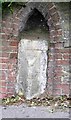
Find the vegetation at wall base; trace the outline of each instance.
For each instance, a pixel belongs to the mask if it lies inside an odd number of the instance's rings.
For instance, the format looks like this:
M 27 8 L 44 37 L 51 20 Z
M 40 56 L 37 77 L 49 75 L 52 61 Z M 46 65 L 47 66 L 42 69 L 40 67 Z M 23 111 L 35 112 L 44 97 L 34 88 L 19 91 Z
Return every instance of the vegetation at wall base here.
M 30 100 L 26 100 L 24 96 L 25 95 L 20 95 L 22 96 L 18 95 L 14 96 L 15 95 L 12 96 L 7 98 L 3 98 L 2 101 L 2 103 L 0 103 L 4 106 L 9 105 L 15 105 L 19 106 L 19 105 L 24 103 L 25 104 L 29 107 L 38 106 L 42 106 L 49 107 L 52 109 L 50 111 L 52 112 L 56 110 L 57 109 L 61 109 L 65 110 L 67 108 L 71 108 L 71 98 L 70 98 L 65 95 L 64 95 L 57 97 L 50 96 L 46 95 L 45 97 L 36 97 Z

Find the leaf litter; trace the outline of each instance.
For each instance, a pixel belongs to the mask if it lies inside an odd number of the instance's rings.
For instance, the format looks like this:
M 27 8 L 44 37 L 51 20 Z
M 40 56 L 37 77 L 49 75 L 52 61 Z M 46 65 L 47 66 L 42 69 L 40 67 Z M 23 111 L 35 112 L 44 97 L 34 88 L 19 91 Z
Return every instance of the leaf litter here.
M 71 98 L 70 98 L 65 95 L 60 96 L 58 97 L 48 96 L 48 95 L 40 97 L 36 97 L 30 100 L 26 100 L 23 94 L 19 95 L 19 94 L 15 96 L 14 95 L 10 97 L 6 98 L 3 98 L 2 101 L 2 105 L 19 105 L 23 103 L 27 104 L 29 108 L 30 107 L 43 106 L 48 107 L 49 111 L 49 112 L 54 113 L 52 112 L 56 111 L 56 109 L 61 109 L 65 110 L 65 108 L 71 108 Z

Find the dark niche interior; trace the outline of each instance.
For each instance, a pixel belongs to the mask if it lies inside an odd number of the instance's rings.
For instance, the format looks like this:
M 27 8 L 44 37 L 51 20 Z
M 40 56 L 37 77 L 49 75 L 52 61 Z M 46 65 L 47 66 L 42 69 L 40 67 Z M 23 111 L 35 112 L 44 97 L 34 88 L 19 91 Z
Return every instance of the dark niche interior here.
M 34 9 L 32 13 L 33 14 L 30 14 L 27 21 L 25 25 L 25 28 L 22 30 L 21 35 L 21 39 L 24 38 L 30 39 L 28 38 L 33 39 L 31 38 L 35 39 L 39 39 L 44 38 L 42 39 L 46 38 L 45 39 L 48 37 L 49 31 L 49 25 L 48 27 L 47 22 L 41 13 L 36 9 Z

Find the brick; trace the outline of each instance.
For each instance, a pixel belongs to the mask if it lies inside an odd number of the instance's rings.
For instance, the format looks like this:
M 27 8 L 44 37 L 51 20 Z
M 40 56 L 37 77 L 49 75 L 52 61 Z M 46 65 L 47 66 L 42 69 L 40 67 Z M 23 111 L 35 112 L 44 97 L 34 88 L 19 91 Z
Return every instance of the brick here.
M 60 60 L 56 61 L 57 64 L 62 65 L 69 65 L 69 60 Z
M 51 30 L 50 33 L 51 36 L 55 36 L 55 30 Z
M 4 81 L 5 79 L 6 81 L 6 76 L 4 75 L 3 74 L 0 78 L 0 79 Z
M 54 59 L 54 55 L 49 55 L 49 60 L 53 60 Z
M 53 79 L 53 83 L 52 81 L 53 84 L 52 84 L 54 88 L 56 84 L 60 84 L 61 82 L 60 78 L 59 80 L 57 80 Z M 59 77 L 60 77 L 60 76 L 59 75 Z
M 2 30 L 0 27 L 0 32 L 1 34 Z
M 55 46 L 56 50 L 57 49 L 63 48 L 63 44 L 61 43 L 56 43 Z
M 2 97 L 2 93 L 0 93 L 0 99 L 4 98 Z
M 8 35 L 4 33 L 3 35 L 2 33 L 2 39 L 8 40 L 9 38 L 10 40 L 10 35 Z
M 17 53 L 11 53 L 10 55 L 10 59 L 14 58 L 17 59 Z
M 0 85 L 0 92 L 3 93 L 7 93 L 7 91 L 6 87 L 1 87 Z
M 17 41 L 18 41 L 19 38 L 15 36 L 13 36 L 12 40 Z
M 56 71 L 55 72 L 55 77 L 57 76 L 61 77 L 59 76 L 62 76 L 62 71 L 58 71 L 60 70 Z
M 69 58 L 71 61 L 71 54 L 69 52 Z
M 62 30 L 60 29 L 56 31 L 56 34 L 61 35 L 62 35 Z
M 61 76 L 57 76 L 55 77 L 54 78 L 55 83 L 56 82 L 60 82 L 61 84 Z
M 62 66 L 56 66 L 56 70 L 60 70 L 61 71 L 62 70 Z
M 48 3 L 48 9 L 50 9 L 55 5 L 53 3 Z
M 53 35 L 56 35 L 54 36 L 58 35 L 62 35 L 62 30 L 61 29 L 53 31 Z
M 8 69 L 9 69 L 13 70 L 14 68 L 13 64 L 11 63 L 8 64 Z
M 8 78 L 9 81 L 13 81 L 13 83 L 16 79 L 16 76 L 14 74 L 13 76 L 9 75 Z
M 8 63 L 10 61 L 8 59 L 4 58 L 5 59 L 0 59 L 0 63 Z
M 5 22 L 7 21 L 2 21 L 2 27 L 5 27 L 7 23 Z
M 57 13 L 53 15 L 52 18 L 52 19 L 54 23 L 58 23 L 60 18 L 58 13 Z
M 7 95 L 7 97 L 10 97 L 14 95 L 14 93 L 12 93 L 8 92 Z
M 68 91 L 69 93 L 69 84 L 62 84 L 61 86 L 64 91 L 67 92 Z
M 13 35 L 16 36 L 18 36 L 19 32 L 17 28 L 16 31 L 14 28 L 13 33 Z
M 8 89 L 12 88 L 13 90 L 15 83 L 14 81 L 10 81 L 8 80 L 7 84 L 7 88 L 10 88 Z
M 48 71 L 54 71 L 52 70 L 56 67 L 54 66 L 50 67 L 52 66 L 48 66 L 47 72 Z
M 0 81 L 0 86 L 4 86 L 5 87 L 6 86 L 6 82 L 4 81 Z
M 12 46 L 18 46 L 18 41 L 14 41 L 9 44 Z
M 49 18 L 48 21 L 48 25 L 51 26 L 53 25 L 53 22 L 51 18 Z
M 18 26 L 19 27 L 17 23 L 13 23 L 13 30 L 18 30 Z
M 55 53 L 64 53 L 62 54 L 66 53 L 69 53 L 69 49 L 55 49 Z
M 9 88 L 8 87 L 7 92 L 14 93 L 14 88 Z
M 61 42 L 61 38 L 60 40 L 61 35 L 57 36 L 56 34 L 54 37 L 52 36 L 51 35 L 51 39 L 52 37 L 55 42 Z
M 4 72 L 2 70 L 2 73 L 0 79 L 4 81 L 6 80 L 6 76 Z
M 63 54 L 63 58 L 65 59 L 69 59 L 69 54 Z
M 0 48 L 0 59 L 2 56 L 2 50 Z
M 11 33 L 12 33 L 12 28 L 7 28 L 3 27 L 2 30 L 2 32 L 8 35 Z
M 48 95 L 52 95 L 52 90 L 48 90 Z
M 52 83 L 52 79 L 50 78 L 48 78 L 48 83 Z
M 62 68 L 60 67 L 56 67 L 55 70 L 56 73 L 61 73 L 62 72 Z
M 17 59 L 13 58 L 14 59 L 9 59 L 9 63 L 15 66 L 17 62 Z
M 13 19 L 13 23 L 16 24 L 18 24 L 19 26 L 20 20 L 19 18 L 15 16 L 15 19 Z
M 11 42 L 6 39 L 2 39 L 2 46 L 7 47 L 9 46 L 9 43 L 9 42 Z
M 67 84 L 56 84 L 56 88 L 64 89 L 65 90 L 69 90 L 69 85 Z
M 2 64 L 2 69 L 7 69 L 8 68 L 7 64 Z
M 2 57 L 9 57 L 9 54 L 7 53 L 2 53 Z M 0 57 L 1 57 L 1 56 L 0 55 Z
M 12 15 L 10 14 L 6 14 L 6 17 L 2 17 L 4 18 L 2 20 L 6 22 L 6 23 L 12 21 Z
M 20 20 L 20 19 L 18 15 L 18 13 L 16 17 L 15 15 L 15 20 L 21 21 Z
M 53 91 L 53 95 L 57 95 L 55 96 L 59 95 L 57 96 L 61 95 L 61 89 L 54 89 Z
M 54 61 L 49 61 L 48 67 L 52 67 L 51 66 L 53 67 L 54 65 Z
M 18 51 L 18 46 L 10 46 L 8 50 L 7 49 L 7 53 L 9 53 L 9 54 L 14 52 L 14 53 Z
M 4 51 L 8 51 L 10 49 L 9 46 L 4 47 L 6 46 L 2 46 L 2 50 Z
M 55 25 L 55 29 L 57 30 L 61 29 L 60 22 L 59 25 Z
M 61 53 L 59 54 L 55 54 L 55 59 L 62 59 L 62 54 Z
M 54 55 L 55 53 L 55 58 L 57 59 L 60 55 L 60 57 L 64 54 L 60 52 L 56 52 L 56 49 Z
M 49 10 L 51 15 L 56 12 L 57 12 L 57 10 L 55 6 L 53 8 Z
M 11 22 L 6 22 L 6 26 L 5 24 L 6 28 L 11 28 L 12 30 L 12 26 L 13 26 Z
M 18 47 L 16 46 L 11 46 L 10 49 L 9 54 L 14 52 L 14 53 L 18 51 Z M 10 57 L 10 56 L 9 55 L 9 57 Z
M 7 94 L 5 93 L 0 93 L 0 99 L 8 97 L 7 96 Z
M 47 14 L 46 12 L 45 19 L 47 19 L 49 22 L 49 18 L 50 20 L 51 18 L 50 14 Z M 48 25 L 48 22 L 47 23 Z
M 70 93 L 68 89 L 66 90 L 62 89 L 62 94 L 65 95 L 69 95 Z

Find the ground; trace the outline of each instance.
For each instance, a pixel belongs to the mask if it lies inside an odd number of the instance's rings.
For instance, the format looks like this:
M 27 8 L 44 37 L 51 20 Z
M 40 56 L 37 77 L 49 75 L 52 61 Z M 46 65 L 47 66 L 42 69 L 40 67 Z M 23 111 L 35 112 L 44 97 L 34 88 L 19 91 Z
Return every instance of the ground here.
M 70 115 L 71 111 L 70 113 L 71 109 L 70 111 L 71 107 L 70 98 L 65 95 L 66 96 L 55 97 L 49 96 L 47 95 L 34 98 L 30 100 L 26 100 L 22 93 L 18 94 L 20 95 L 9 97 L 10 98 L 5 98 L 3 99 L 1 104 L 0 105 L 0 117 L 3 118 L 64 118 L 68 119 L 66 118 L 71 118 L 71 113 Z
M 62 110 L 55 110 L 52 114 L 51 109 L 50 107 L 38 106 L 36 107 L 32 106 L 34 107 L 29 107 L 25 104 L 22 104 L 18 106 L 13 105 L 11 106 L 2 106 L 4 107 L 0 106 L 0 115 L 1 113 L 0 117 L 5 118 L 69 118 L 69 110 L 68 109 L 64 110 L 60 111 Z

